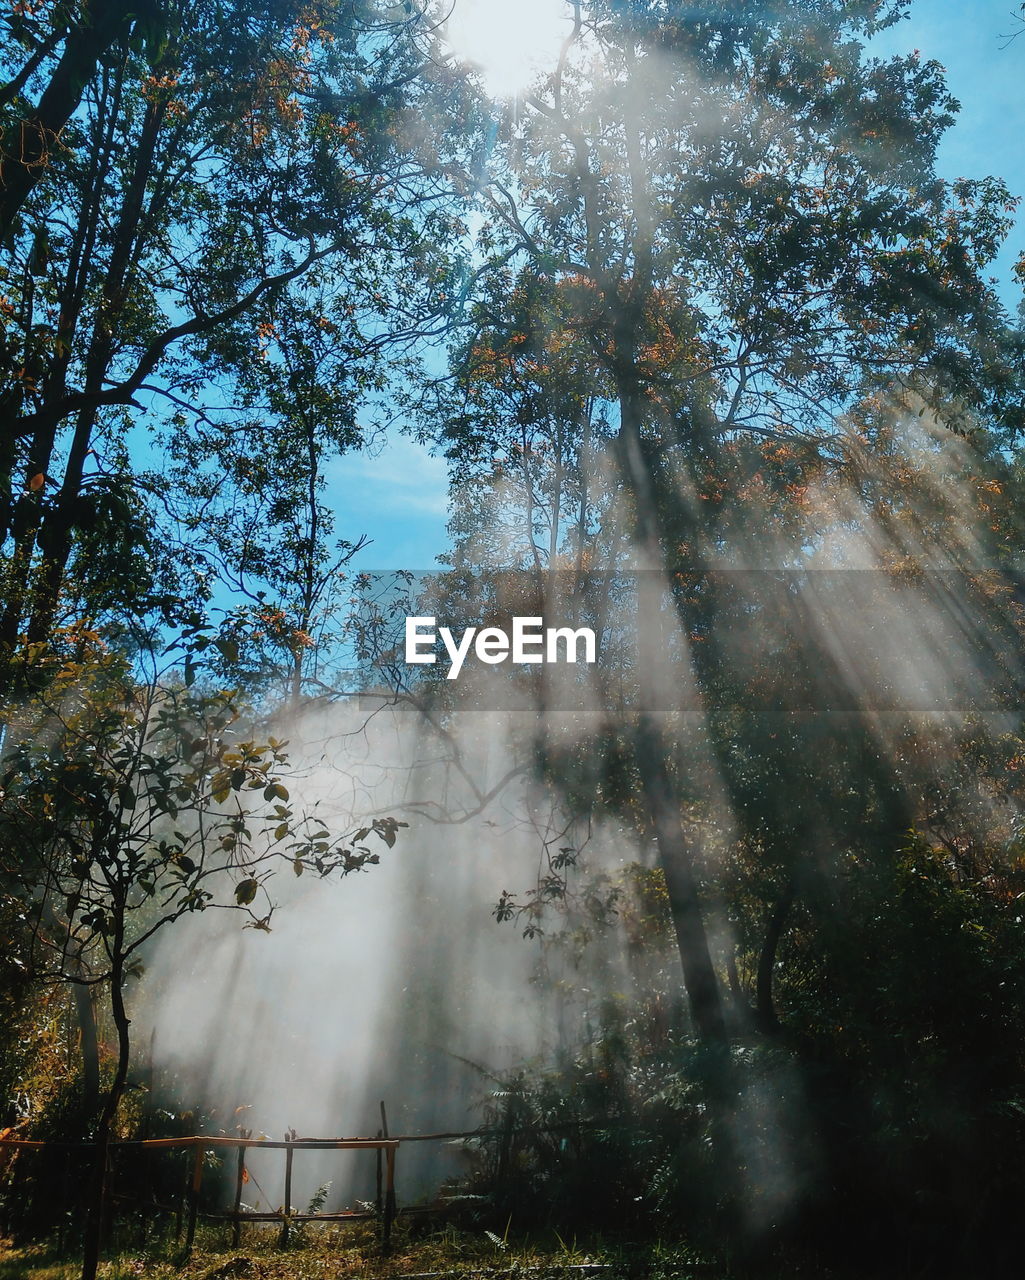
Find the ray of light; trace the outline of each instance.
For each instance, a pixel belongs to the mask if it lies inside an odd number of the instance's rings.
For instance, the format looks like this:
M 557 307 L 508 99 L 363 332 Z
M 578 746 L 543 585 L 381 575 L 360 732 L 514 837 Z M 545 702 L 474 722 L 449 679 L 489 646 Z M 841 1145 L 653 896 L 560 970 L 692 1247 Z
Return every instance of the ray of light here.
M 538 75 L 554 69 L 561 45 L 570 28 L 571 8 L 564 0 L 457 0 L 445 34 L 454 52 L 477 69 L 488 92 L 495 97 L 512 97 L 521 91 Z

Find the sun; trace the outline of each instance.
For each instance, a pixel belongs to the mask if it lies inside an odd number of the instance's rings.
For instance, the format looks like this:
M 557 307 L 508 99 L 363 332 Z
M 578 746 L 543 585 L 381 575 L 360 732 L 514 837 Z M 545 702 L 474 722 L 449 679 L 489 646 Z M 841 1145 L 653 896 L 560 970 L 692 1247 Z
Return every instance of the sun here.
M 494 98 L 510 98 L 522 91 L 536 76 L 555 69 L 562 44 L 570 30 L 571 7 L 567 0 L 454 0 L 452 13 L 446 28 L 446 39 L 455 53 L 477 70 L 488 93 Z

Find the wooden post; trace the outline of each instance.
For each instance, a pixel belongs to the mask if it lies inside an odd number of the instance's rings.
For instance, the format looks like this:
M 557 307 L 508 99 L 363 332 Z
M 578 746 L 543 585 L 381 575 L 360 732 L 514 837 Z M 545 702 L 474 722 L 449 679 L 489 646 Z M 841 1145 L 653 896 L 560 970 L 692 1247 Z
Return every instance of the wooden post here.
M 192 1174 L 188 1202 L 188 1221 L 185 1246 L 185 1256 L 189 1258 L 193 1246 L 198 1214 L 199 1195 L 201 1185 L 205 1152 L 204 1147 L 197 1141 L 195 1147 Z
M 383 1209 L 383 1197 L 382 1193 L 383 1185 L 383 1163 L 382 1150 L 379 1146 L 375 1151 L 376 1161 L 376 1192 L 375 1203 L 377 1214 L 380 1215 Z M 383 1136 L 383 1130 L 379 1129 L 376 1136 L 380 1140 Z
M 391 1230 L 396 1212 L 395 1183 L 395 1147 L 388 1147 L 385 1152 L 387 1173 L 386 1184 L 386 1192 L 383 1225 L 383 1252 L 388 1253 L 390 1249 L 391 1237 Z
M 285 1181 L 282 1229 L 281 1233 L 280 1246 L 284 1247 L 288 1245 L 291 1213 L 291 1194 L 292 1168 L 294 1149 L 290 1142 L 286 1147 Z
M 512 1148 L 514 1125 L 513 1100 L 510 1095 L 507 1104 L 499 1150 L 496 1177 L 496 1185 L 499 1195 L 504 1194 Z
M 181 1241 L 183 1222 L 183 1213 L 184 1205 L 188 1197 L 188 1181 L 189 1175 L 187 1163 L 186 1165 L 186 1183 L 184 1191 L 178 1196 L 176 1201 L 175 1222 L 175 1240 L 176 1244 Z
M 245 1146 L 239 1146 L 237 1154 L 237 1163 L 236 1184 L 233 1209 L 234 1219 L 233 1223 L 232 1240 L 233 1247 L 238 1247 L 240 1242 L 240 1231 L 241 1227 L 240 1208 L 245 1175 L 245 1162 L 246 1150 Z
M 394 1168 L 393 1149 L 387 1149 L 387 1166 L 388 1172 L 387 1189 L 383 1207 L 383 1251 L 387 1253 L 390 1247 L 391 1226 L 395 1208 L 394 1195 Z M 385 1103 L 382 1099 L 380 1103 L 381 1128 L 378 1134 L 387 1140 L 389 1134 Z M 381 1194 L 381 1148 L 377 1150 L 377 1183 L 378 1211 L 382 1211 Z
M 60 1251 L 63 1252 L 67 1246 L 67 1223 L 71 1216 L 70 1212 L 72 1179 L 72 1150 L 70 1146 L 66 1149 L 64 1161 L 61 1194 L 61 1216 L 59 1220 L 58 1237 Z
M 115 1176 L 114 1161 L 115 1149 L 108 1141 L 105 1156 L 104 1192 L 101 1214 L 100 1237 L 100 1252 L 105 1252 L 110 1249 L 113 1223 L 113 1210 L 115 1190 Z
M 87 1242 L 93 1228 L 88 1218 L 95 1212 L 95 1245 L 97 1258 L 105 1246 L 105 1227 L 107 1222 L 110 1172 L 109 1130 L 97 1139 L 96 1147 L 97 1175 L 99 1182 L 97 1201 L 94 1208 L 90 1209 L 86 1222 Z

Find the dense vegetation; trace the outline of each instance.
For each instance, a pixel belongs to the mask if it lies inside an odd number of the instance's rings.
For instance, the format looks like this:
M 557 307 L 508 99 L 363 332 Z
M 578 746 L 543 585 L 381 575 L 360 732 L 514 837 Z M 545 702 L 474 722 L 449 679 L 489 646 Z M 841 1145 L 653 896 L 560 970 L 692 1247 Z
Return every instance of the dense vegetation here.
M 4 7 L 0 115 L 0 722 L 0 1089 L 10 1134 L 96 1142 L 64 1220 L 55 1222 L 53 1171 L 21 1154 L 5 1166 L 6 1223 L 21 1241 L 83 1230 L 85 1280 L 97 1272 L 111 1139 L 158 1123 L 132 1072 L 131 1008 L 150 948 L 186 917 L 224 907 L 247 927 L 269 932 L 279 874 L 346 877 L 415 836 L 417 822 L 479 822 L 482 842 L 500 840 L 489 804 L 546 806 L 534 882 L 495 886 L 494 930 L 517 926 L 546 959 L 538 1000 L 599 992 L 550 1060 L 498 1081 L 450 1211 L 477 1231 L 517 1223 L 643 1242 L 664 1236 L 741 1265 L 853 1265 L 857 1274 L 1004 1273 L 1012 1259 L 1025 1138 L 1025 888 L 1020 548 L 1023 337 L 987 278 L 1015 205 L 999 180 L 940 180 L 935 147 L 957 114 L 938 65 L 918 55 L 878 59 L 865 46 L 903 10 L 876 0 L 690 6 L 623 0 L 576 3 L 557 65 L 514 101 L 494 101 L 443 44 L 435 11 L 368 0 L 159 0 L 9 3 Z M 397 704 L 403 725 L 443 745 L 436 799 L 329 826 L 297 800 L 304 755 L 275 726 L 355 691 Z M 402 426 L 450 460 L 451 548 L 437 577 L 352 582 L 362 544 L 327 482 L 336 458 Z M 401 661 L 396 622 L 429 612 L 465 627 L 542 614 L 596 629 L 600 660 L 562 682 L 503 668 L 459 685 Z M 461 725 L 484 704 L 496 718 L 508 770 L 486 777 Z M 648 1253 L 623 1268 L 667 1269 Z

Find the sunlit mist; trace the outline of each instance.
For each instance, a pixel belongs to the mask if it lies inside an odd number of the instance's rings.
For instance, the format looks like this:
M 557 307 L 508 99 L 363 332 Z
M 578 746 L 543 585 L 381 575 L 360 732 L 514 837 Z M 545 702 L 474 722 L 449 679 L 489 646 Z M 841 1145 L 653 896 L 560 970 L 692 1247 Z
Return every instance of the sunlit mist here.
M 455 53 L 477 69 L 487 91 L 494 97 L 512 97 L 526 88 L 534 78 L 555 68 L 561 46 L 569 31 L 570 7 L 562 0 L 522 0 L 514 5 L 502 0 L 456 0 L 446 31 L 447 39 Z

